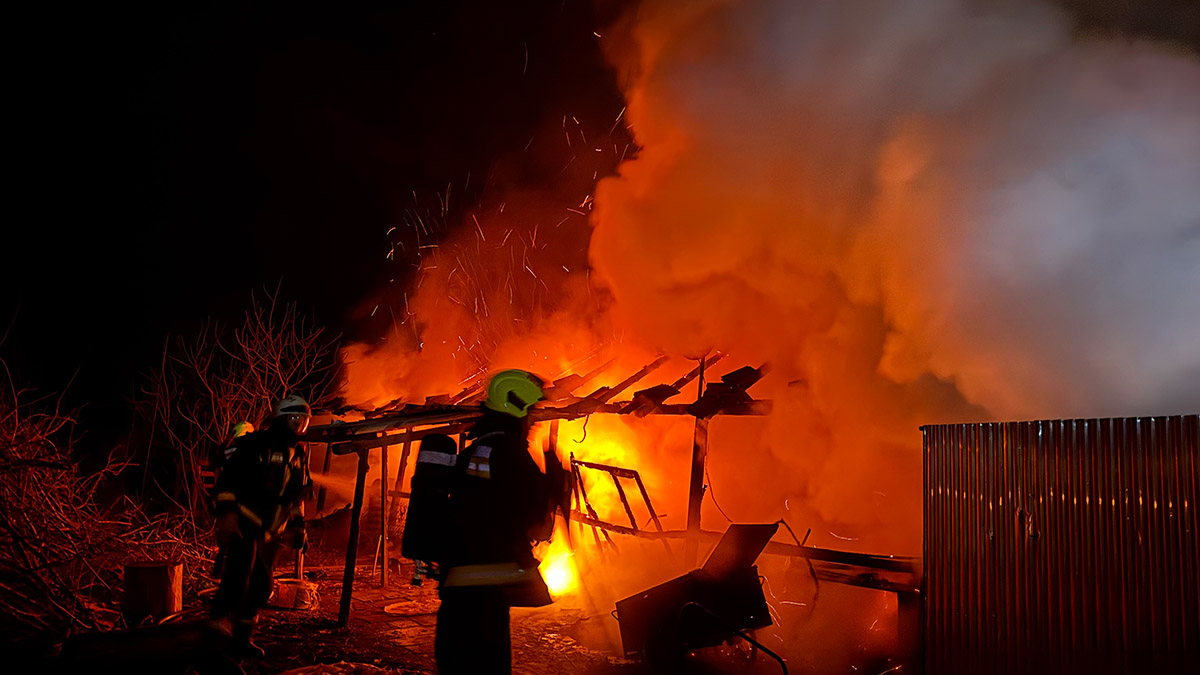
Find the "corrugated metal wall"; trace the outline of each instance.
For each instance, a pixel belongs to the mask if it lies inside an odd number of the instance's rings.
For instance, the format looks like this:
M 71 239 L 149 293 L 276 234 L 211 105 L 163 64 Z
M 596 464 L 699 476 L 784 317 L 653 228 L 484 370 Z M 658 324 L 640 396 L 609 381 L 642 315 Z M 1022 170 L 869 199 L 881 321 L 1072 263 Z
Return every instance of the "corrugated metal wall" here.
M 1200 536 L 1197 531 L 1197 501 L 1200 497 L 1200 414 L 1186 416 L 924 426 L 925 524 L 924 528 L 926 673 L 1200 673 Z

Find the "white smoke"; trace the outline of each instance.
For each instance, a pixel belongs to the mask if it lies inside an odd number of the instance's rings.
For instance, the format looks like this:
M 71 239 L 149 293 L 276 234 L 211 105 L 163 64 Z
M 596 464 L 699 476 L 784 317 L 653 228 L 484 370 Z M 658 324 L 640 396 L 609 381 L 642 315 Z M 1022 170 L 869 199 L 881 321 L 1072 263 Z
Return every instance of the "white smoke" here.
M 685 353 L 731 343 L 775 361 L 793 359 L 798 375 L 810 377 L 827 351 L 812 345 L 834 339 L 873 306 L 883 313 L 877 371 L 887 381 L 907 385 L 935 375 L 999 418 L 1168 414 L 1200 410 L 1200 62 L 1194 54 L 1156 44 L 1075 39 L 1065 15 L 1045 3 L 953 0 L 797 0 L 717 2 L 653 0 L 643 3 L 631 26 L 638 53 L 630 73 L 628 120 L 643 151 L 599 187 L 592 253 L 595 267 L 613 288 L 617 310 L 661 344 Z

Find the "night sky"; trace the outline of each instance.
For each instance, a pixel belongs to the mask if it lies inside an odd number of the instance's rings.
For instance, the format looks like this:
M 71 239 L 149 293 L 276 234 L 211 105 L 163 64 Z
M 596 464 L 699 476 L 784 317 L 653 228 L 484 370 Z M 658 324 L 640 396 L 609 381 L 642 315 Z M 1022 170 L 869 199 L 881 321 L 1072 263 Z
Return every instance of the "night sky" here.
M 496 158 L 517 156 L 534 136 L 554 131 L 563 115 L 616 116 L 624 103 L 593 32 L 608 22 L 619 5 L 556 0 L 513 4 L 470 0 L 298 8 L 294 3 L 245 3 L 236 7 L 185 9 L 173 4 L 25 17 L 27 43 L 19 79 L 18 186 L 9 214 L 3 323 L 11 328 L 0 351 L 19 384 L 53 392 L 68 387 L 68 405 L 86 403 L 84 421 L 115 420 L 139 373 L 153 366 L 168 332 L 190 334 L 205 317 L 237 319 L 253 290 L 280 285 L 282 295 L 349 337 L 368 339 L 382 327 L 356 320 L 369 293 L 410 270 L 387 263 L 388 231 L 417 200 L 453 190 L 449 221 L 481 198 Z M 561 158 L 528 152 L 528 160 L 517 160 L 506 179 L 538 186 L 561 168 Z
M 188 334 L 206 317 L 237 318 L 253 290 L 281 285 L 283 298 L 297 300 L 320 321 L 353 338 L 368 339 L 382 327 L 360 319 L 362 303 L 388 280 L 410 272 L 387 264 L 388 231 L 413 204 L 413 193 L 427 199 L 454 185 L 454 209 L 466 209 L 488 190 L 486 177 L 498 158 L 518 156 L 531 138 L 552 131 L 564 114 L 611 119 L 624 104 L 596 37 L 629 2 L 440 0 L 390 3 L 325 3 L 318 9 L 295 3 L 233 3 L 195 9 L 169 4 L 28 9 L 8 21 L 18 40 L 9 80 L 10 198 L 7 205 L 0 323 L 8 329 L 0 353 L 18 385 L 66 394 L 68 407 L 84 404 L 84 421 L 108 420 L 114 430 L 139 374 L 153 365 L 169 332 Z M 1176 0 L 1090 2 L 1063 0 L 1089 28 L 1155 35 L 1200 45 L 1200 1 Z M 506 179 L 532 186 L 552 185 L 562 159 L 549 150 L 513 164 Z

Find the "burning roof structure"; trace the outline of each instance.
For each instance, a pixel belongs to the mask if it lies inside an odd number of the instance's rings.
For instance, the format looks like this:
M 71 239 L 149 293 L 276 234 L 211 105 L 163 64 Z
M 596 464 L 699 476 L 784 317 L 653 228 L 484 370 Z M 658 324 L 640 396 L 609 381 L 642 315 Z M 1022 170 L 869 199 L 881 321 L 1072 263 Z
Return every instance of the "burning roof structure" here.
M 772 401 L 755 398 L 749 391 L 768 371 L 767 365 L 721 369 L 727 355 L 719 352 L 705 358 L 677 379 L 646 386 L 669 358 L 660 356 L 610 386 L 595 386 L 596 377 L 615 366 L 612 359 L 583 373 L 568 373 L 547 383 L 547 399 L 529 414 L 548 429 L 543 441 L 553 451 L 559 446 L 559 422 L 599 415 L 636 417 L 674 416 L 692 419 L 694 426 L 685 529 L 667 530 L 658 516 L 663 505 L 647 488 L 638 468 L 569 456 L 569 469 L 574 478 L 570 521 L 580 545 L 618 551 L 621 536 L 660 542 L 665 551 L 694 565 L 699 550 L 707 550 L 720 536 L 720 532 L 702 528 L 700 514 L 707 487 L 708 424 L 719 416 L 762 416 L 770 413 Z M 332 456 L 358 455 L 350 541 L 348 547 L 339 621 L 348 622 L 358 546 L 356 541 L 372 451 L 381 453 L 381 503 L 410 496 L 403 488 L 417 444 L 427 435 L 442 434 L 460 437 L 479 416 L 485 378 L 468 383 L 458 393 L 429 397 L 419 403 L 396 401 L 369 411 L 337 410 L 336 415 L 362 417 L 354 421 L 337 421 L 310 429 L 309 442 L 327 445 L 323 465 L 313 473 L 328 472 Z M 803 560 L 814 579 L 897 594 L 906 644 L 917 644 L 920 572 L 917 559 L 866 554 L 808 546 L 781 520 L 792 541 L 763 541 L 764 554 Z M 607 518 L 596 511 L 588 489 L 602 488 L 615 498 L 607 511 L 624 517 Z M 400 450 L 399 471 L 389 478 L 389 453 Z M 670 402 L 695 384 L 696 397 L 689 402 Z M 385 517 L 394 520 L 398 511 L 395 506 L 385 506 Z M 389 528 L 383 528 L 381 545 L 386 549 Z M 387 584 L 386 564 L 381 568 L 380 583 Z M 640 524 L 635 509 L 650 516 Z

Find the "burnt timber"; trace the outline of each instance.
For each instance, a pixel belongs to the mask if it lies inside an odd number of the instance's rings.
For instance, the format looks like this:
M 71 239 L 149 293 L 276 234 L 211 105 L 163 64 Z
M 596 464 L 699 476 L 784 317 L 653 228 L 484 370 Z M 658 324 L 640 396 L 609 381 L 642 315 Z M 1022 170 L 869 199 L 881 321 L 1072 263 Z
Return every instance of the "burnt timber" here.
M 763 416 L 771 412 L 771 401 L 755 399 L 746 391 L 763 377 L 767 366 L 738 368 L 709 383 L 705 381 L 706 370 L 726 356 L 720 352 L 704 359 L 680 379 L 634 391 L 628 400 L 616 400 L 668 361 L 661 356 L 614 385 L 599 387 L 582 396 L 576 392 L 614 364 L 610 361 L 583 375 L 568 374 L 547 384 L 547 399 L 530 413 L 534 421 L 574 420 L 594 414 L 687 416 L 695 418 L 698 429 L 693 450 L 693 472 L 703 470 L 707 446 L 707 424 L 711 418 L 724 415 Z M 455 394 L 432 397 L 419 404 L 395 401 L 374 410 L 335 410 L 336 418 L 357 414 L 361 420 L 336 422 L 311 428 L 305 439 L 311 444 L 326 444 L 327 456 L 357 454 L 359 459 L 352 513 L 351 539 L 348 543 L 339 621 L 344 626 L 349 620 L 351 591 L 356 567 L 358 520 L 362 510 L 368 454 L 375 449 L 402 446 L 401 467 L 407 466 L 412 443 L 430 434 L 445 434 L 457 438 L 461 448 L 464 433 L 479 416 L 478 404 L 484 394 L 482 377 Z M 764 553 L 804 558 L 812 562 L 819 579 L 897 593 L 905 606 L 913 604 L 909 596 L 919 597 L 919 570 L 914 560 L 865 555 L 772 542 Z M 577 509 L 571 513 L 576 522 L 599 531 L 661 540 L 668 548 L 671 540 L 684 540 L 692 551 L 699 542 L 713 540 L 721 535 L 700 529 L 699 518 L 690 518 L 685 531 L 663 531 L 659 522 L 653 532 L 604 522 Z M 692 381 L 697 381 L 697 397 L 692 403 L 666 403 Z M 391 489 L 381 480 L 384 505 L 390 497 L 408 498 L 400 488 L 404 476 L 400 474 Z M 703 484 L 691 488 L 688 505 L 697 512 L 704 491 Z M 637 477 L 634 470 L 607 466 L 615 481 L 618 477 Z M 643 498 L 649 499 L 638 479 Z M 572 460 L 586 467 L 589 463 Z

